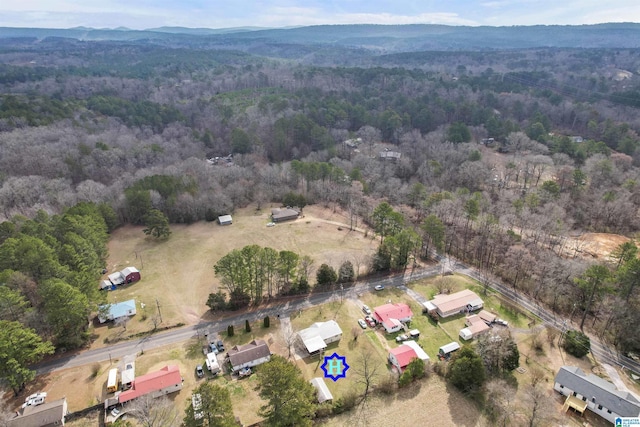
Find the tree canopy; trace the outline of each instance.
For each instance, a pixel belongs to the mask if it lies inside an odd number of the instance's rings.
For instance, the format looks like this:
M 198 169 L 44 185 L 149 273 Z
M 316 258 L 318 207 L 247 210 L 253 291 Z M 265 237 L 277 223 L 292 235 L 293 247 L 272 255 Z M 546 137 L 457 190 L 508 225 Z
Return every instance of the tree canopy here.
M 261 397 L 268 402 L 261 409 L 260 413 L 266 417 L 266 425 L 277 427 L 312 426 L 312 417 L 315 411 L 314 404 L 316 397 L 316 390 L 302 375 L 300 369 L 279 355 L 272 355 L 271 360 L 260 366 L 257 372 L 258 390 Z

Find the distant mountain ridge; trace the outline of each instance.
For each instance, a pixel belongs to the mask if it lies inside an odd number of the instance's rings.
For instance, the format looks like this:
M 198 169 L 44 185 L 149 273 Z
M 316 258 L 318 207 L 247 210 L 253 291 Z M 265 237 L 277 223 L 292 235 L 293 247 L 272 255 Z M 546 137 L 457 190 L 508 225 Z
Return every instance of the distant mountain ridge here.
M 434 50 L 441 51 L 515 49 L 545 47 L 572 48 L 640 48 L 640 23 L 610 23 L 606 24 L 571 26 L 567 25 L 508 26 L 496 27 L 483 26 L 479 27 L 416 24 L 410 25 L 376 25 L 370 24 L 348 25 L 324 25 L 275 29 L 252 27 L 224 28 L 220 29 L 169 27 L 152 28 L 145 30 L 133 30 L 121 27 L 116 29 L 99 29 L 80 27 L 64 29 L 18 28 L 0 27 L 0 38 L 35 38 L 40 40 L 50 37 L 68 38 L 84 41 L 141 41 L 179 47 L 188 46 L 202 48 L 232 49 L 273 56 L 282 56 L 277 53 L 296 45 L 314 50 L 330 47 L 368 51 L 370 54 L 393 53 Z

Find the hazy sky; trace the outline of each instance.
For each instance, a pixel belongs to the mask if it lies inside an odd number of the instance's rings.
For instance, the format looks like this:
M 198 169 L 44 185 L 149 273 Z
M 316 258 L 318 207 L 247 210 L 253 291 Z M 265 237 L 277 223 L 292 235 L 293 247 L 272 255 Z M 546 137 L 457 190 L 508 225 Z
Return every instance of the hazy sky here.
M 221 28 L 244 26 L 278 27 L 323 24 L 369 23 L 384 24 L 432 23 L 454 25 L 486 25 L 497 26 L 545 24 L 590 24 L 606 22 L 640 22 L 640 0 L 376 0 L 151 0 L 1 0 L 0 5 L 0 26 L 65 28 L 77 26 L 104 27 L 114 28 L 120 26 L 138 29 L 166 26 Z

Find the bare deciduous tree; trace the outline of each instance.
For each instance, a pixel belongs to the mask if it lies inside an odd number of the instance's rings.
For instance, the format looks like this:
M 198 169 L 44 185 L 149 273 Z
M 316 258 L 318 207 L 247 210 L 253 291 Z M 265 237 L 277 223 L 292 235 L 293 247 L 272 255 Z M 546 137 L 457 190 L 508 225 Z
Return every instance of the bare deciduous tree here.
M 174 404 L 165 396 L 154 398 L 147 394 L 133 401 L 130 405 L 129 413 L 136 418 L 143 427 L 176 427 L 180 425 L 179 413 Z
M 489 417 L 495 426 L 507 427 L 513 424 L 511 422 L 516 413 L 515 401 L 516 393 L 516 389 L 511 386 L 503 379 L 494 379 L 486 384 L 487 398 L 487 411 Z

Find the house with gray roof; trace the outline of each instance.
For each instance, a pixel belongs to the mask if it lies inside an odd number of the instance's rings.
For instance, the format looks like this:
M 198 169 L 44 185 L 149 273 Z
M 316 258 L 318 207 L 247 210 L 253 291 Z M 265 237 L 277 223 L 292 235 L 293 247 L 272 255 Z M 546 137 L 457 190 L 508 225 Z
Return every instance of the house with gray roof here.
M 231 348 L 228 352 L 228 358 L 232 371 L 235 372 L 247 367 L 253 367 L 269 361 L 271 354 L 269 347 L 264 340 L 256 339 L 245 345 L 238 345 Z
M 36 406 L 28 406 L 24 408 L 23 413 L 7 420 L 8 427 L 39 427 L 62 426 L 65 424 L 65 417 L 68 413 L 66 397 L 58 400 L 49 402 Z
M 572 408 L 581 413 L 588 409 L 614 424 L 617 417 L 640 417 L 640 401 L 629 392 L 618 390 L 614 384 L 593 374 L 587 374 L 578 367 L 572 366 L 562 366 L 555 378 L 554 390 L 567 397 L 563 409 Z

